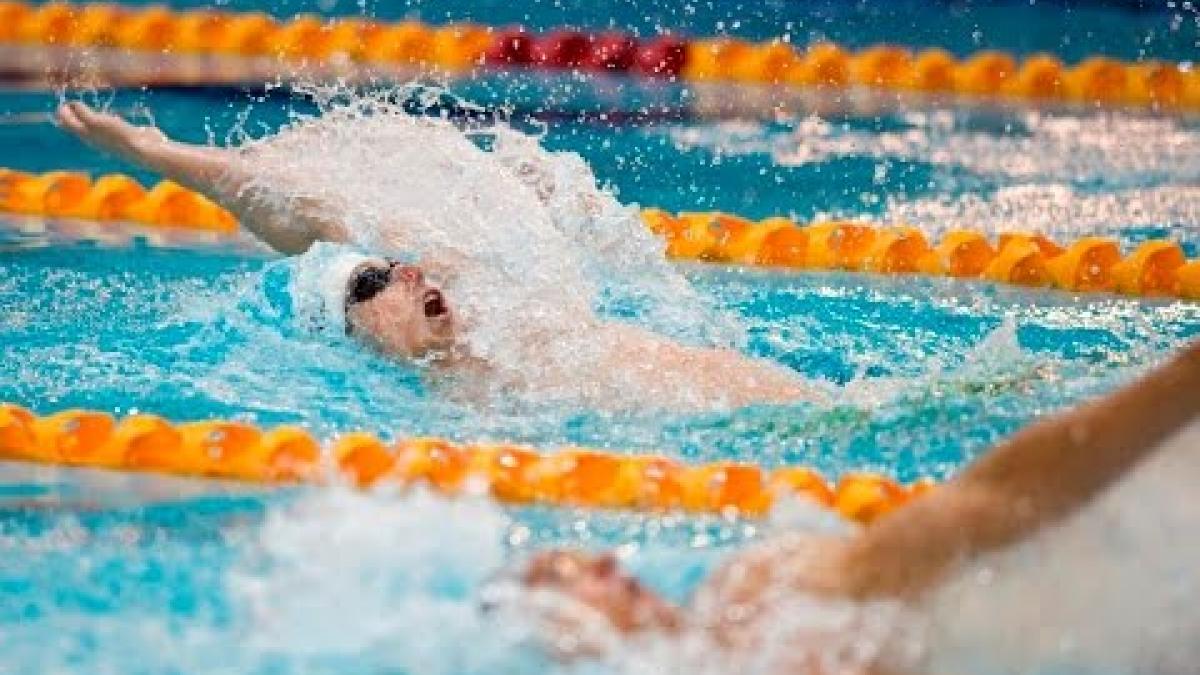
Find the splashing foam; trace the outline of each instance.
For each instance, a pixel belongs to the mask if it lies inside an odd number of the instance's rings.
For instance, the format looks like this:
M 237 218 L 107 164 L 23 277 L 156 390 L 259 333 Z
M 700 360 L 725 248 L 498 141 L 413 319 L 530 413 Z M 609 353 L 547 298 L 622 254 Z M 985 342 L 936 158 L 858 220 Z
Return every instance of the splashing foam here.
M 564 363 L 595 378 L 601 352 L 593 333 L 600 321 L 595 312 L 603 293 L 617 304 L 637 306 L 649 327 L 673 337 L 711 344 L 734 344 L 741 338 L 732 321 L 716 313 L 664 259 L 661 243 L 643 227 L 636 208 L 622 205 L 600 187 L 584 162 L 575 154 L 545 152 L 536 139 L 501 124 L 465 131 L 448 120 L 409 114 L 401 103 L 434 95 L 411 87 L 362 97 L 337 90 L 312 89 L 322 114 L 299 117 L 275 136 L 248 142 L 242 152 L 253 180 L 248 188 L 261 198 L 296 207 L 316 202 L 329 210 L 348 230 L 351 242 L 360 248 L 413 258 L 441 275 L 470 355 L 485 361 L 501 383 L 538 381 L 550 369 L 562 370 Z M 297 265 L 320 265 L 311 255 Z
M 380 670 L 427 674 L 449 674 L 536 671 L 528 661 L 536 656 L 520 646 L 528 639 L 527 626 L 509 623 L 500 626 L 478 611 L 474 590 L 506 560 L 502 537 L 511 523 L 493 503 L 464 497 L 449 501 L 420 491 L 406 497 L 333 489 L 305 495 L 289 508 L 272 511 L 261 528 L 258 553 L 245 559 L 227 575 L 231 593 L 245 613 L 245 647 L 266 662 L 283 658 L 300 670 L 349 658 L 358 670 L 365 655 L 377 660 Z M 437 536 L 430 536 L 432 523 L 437 522 Z
M 1191 535 L 1200 519 L 1194 486 L 1200 478 L 1200 420 L 1165 442 L 1157 453 L 1086 509 L 1011 551 L 993 555 L 968 568 L 930 598 L 929 665 L 922 673 L 979 672 L 979 663 L 990 664 L 984 672 L 1000 674 L 1066 672 L 1145 673 L 1195 673 L 1200 662 L 1200 620 L 1195 610 L 1200 584 L 1195 571 L 1200 563 L 1200 541 Z
M 1074 235 L 1148 226 L 1180 225 L 1194 230 L 1200 219 L 1200 143 L 1200 129 L 1182 120 L 1111 113 L 1082 116 L 1058 116 L 1037 112 L 1022 113 L 1002 125 L 978 129 L 952 112 L 904 114 L 902 130 L 881 132 L 853 129 L 812 116 L 783 131 L 744 121 L 670 130 L 671 138 L 680 149 L 705 148 L 719 154 L 767 153 L 780 166 L 804 166 L 849 156 L 919 162 L 969 171 L 999 183 L 990 194 L 970 193 L 910 201 L 890 195 L 884 220 L 911 223 L 934 235 L 959 227 L 981 228 L 989 232 L 1026 231 Z M 1097 185 L 1109 191 L 1095 193 Z
M 901 672 L 1007 675 L 1038 673 L 1195 673 L 1200 659 L 1200 618 L 1194 610 L 1200 587 L 1195 570 L 1200 561 L 1200 542 L 1182 535 L 1193 530 L 1200 517 L 1193 486 L 1200 477 L 1200 420 L 1168 439 L 1135 470 L 1080 511 L 1013 548 L 983 558 L 957 572 L 913 607 L 883 602 L 860 604 L 805 597 L 785 573 L 777 581 L 779 590 L 754 624 L 759 639 L 744 653 L 726 654 L 703 635 L 685 635 L 680 642 L 653 639 L 615 657 L 624 672 L 865 673 L 876 663 Z M 728 603 L 706 608 L 702 596 L 697 611 L 737 611 Z M 788 560 L 803 568 L 803 553 Z M 1003 344 L 987 348 L 1008 351 Z
M 1182 187 L 1168 186 L 1094 194 L 1082 193 L 1066 185 L 1023 185 L 1001 188 L 989 196 L 970 194 L 955 197 L 911 201 L 889 200 L 885 220 L 912 223 L 933 234 L 957 227 L 971 227 L 994 233 L 1016 231 L 1024 232 L 1035 231 L 1050 235 L 1077 235 L 1083 233 L 1117 232 L 1131 227 L 1157 227 L 1172 224 L 1185 225 L 1178 230 L 1185 235 L 1200 225 L 1200 187 Z
M 903 604 L 889 600 L 859 602 L 803 592 L 805 570 L 830 533 L 843 537 L 848 529 L 844 523 L 819 524 L 811 513 L 799 539 L 794 528 L 784 534 L 784 539 L 762 543 L 760 553 L 785 541 L 788 565 L 773 568 L 770 590 L 758 601 L 746 601 L 736 580 L 718 589 L 701 588 L 688 608 L 686 622 L 679 632 L 666 636 L 653 632 L 637 635 L 604 657 L 613 672 L 636 674 L 678 672 L 717 674 L 735 672 L 759 675 L 775 675 L 781 673 L 842 673 L 849 675 L 871 672 L 873 663 L 909 663 L 919 651 L 919 624 Z M 736 564 L 721 573 L 734 580 L 744 575 L 754 576 L 756 552 L 743 559 L 744 568 Z M 721 622 L 727 626 L 719 637 L 710 627 Z M 778 551 L 772 555 L 776 561 L 783 560 Z
M 867 663 L 895 627 L 898 609 L 891 602 L 863 605 L 806 598 L 780 604 L 769 622 L 783 622 L 769 633 L 781 636 L 747 661 L 718 647 L 703 630 L 690 631 L 680 642 L 653 633 L 629 639 L 614 632 L 608 622 L 576 601 L 555 592 L 525 590 L 512 574 L 494 574 L 511 562 L 504 541 L 515 542 L 528 527 L 514 522 L 492 502 L 467 496 L 449 500 L 420 490 L 396 495 L 332 489 L 304 494 L 288 507 L 270 511 L 254 539 L 258 544 L 226 575 L 243 652 L 252 662 L 284 664 L 297 672 L 344 659 L 356 671 L 371 663 L 379 669 L 425 675 L 506 672 L 618 673 L 689 672 L 721 673 L 735 661 L 752 672 L 771 673 L 781 663 L 795 663 L 797 634 L 811 637 L 811 656 L 829 664 Z M 771 528 L 801 528 L 809 532 L 844 533 L 847 526 L 822 509 L 799 502 L 764 525 Z M 659 578 L 683 575 L 705 549 L 667 549 L 637 552 L 643 566 L 656 564 Z M 583 647 L 589 658 L 572 663 L 547 660 L 558 654 L 578 654 Z M 431 536 L 430 523 L 437 523 L 437 536 Z M 481 601 L 492 609 L 480 612 Z
M 983 386 L 1001 387 L 1032 383 L 1036 378 L 1031 354 L 1022 349 L 1018 335 L 1018 321 L 1015 316 L 1006 315 L 998 326 L 987 333 L 966 353 L 961 363 L 957 365 L 947 364 L 941 355 L 918 357 L 920 366 L 913 373 L 895 377 L 869 377 L 861 373 L 843 387 L 838 401 L 872 411 L 900 404 L 915 395 L 923 395 L 932 392 Z
M 910 113 L 901 117 L 906 129 L 881 132 L 851 129 L 816 117 L 806 118 L 787 131 L 774 131 L 763 125 L 734 122 L 708 126 L 671 129 L 671 137 L 680 149 L 705 148 L 728 154 L 769 153 L 780 166 L 799 166 L 823 162 L 835 157 L 856 156 L 924 162 L 941 166 L 960 167 L 976 173 L 1010 180 L 1069 182 L 1075 184 L 1145 185 L 1164 181 L 1194 181 L 1200 179 L 1200 130 L 1180 120 L 1113 113 L 1078 116 L 1059 116 L 1036 112 L 1021 113 L 999 129 L 972 130 L 952 112 Z

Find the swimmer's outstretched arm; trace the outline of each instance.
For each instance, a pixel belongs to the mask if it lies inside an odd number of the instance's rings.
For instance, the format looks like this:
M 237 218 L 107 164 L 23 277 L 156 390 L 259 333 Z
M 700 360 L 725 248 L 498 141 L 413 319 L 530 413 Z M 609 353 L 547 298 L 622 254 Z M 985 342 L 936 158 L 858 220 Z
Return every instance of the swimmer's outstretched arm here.
M 234 213 L 245 227 L 266 244 L 282 253 L 301 253 L 316 241 L 346 241 L 347 233 L 340 223 L 330 217 L 333 210 L 319 203 L 278 205 L 262 199 L 246 190 L 249 180 L 235 151 L 218 148 L 192 145 L 173 141 L 156 128 L 135 126 L 115 115 L 99 112 L 80 102 L 67 102 L 58 108 L 56 115 L 59 124 L 90 145 L 123 158 L 204 194 Z
M 846 556 L 846 589 L 855 596 L 912 596 L 931 588 L 953 564 L 1013 544 L 1080 509 L 1155 451 L 1162 441 L 1200 415 L 1200 340 L 1186 347 L 1161 367 L 1121 390 L 1031 426 L 993 448 L 957 478 L 909 506 L 879 519 L 852 544 Z
M 696 604 L 685 610 L 673 608 L 604 559 L 572 552 L 552 551 L 536 556 L 522 577 L 528 586 L 556 588 L 603 615 L 621 632 L 652 630 L 672 632 L 685 623 L 701 626 L 732 650 L 754 644 L 754 607 L 787 591 L 856 599 L 911 599 L 933 588 L 959 563 L 1014 544 L 1081 508 L 1154 452 L 1162 441 L 1200 415 L 1200 341 L 1196 341 L 1152 373 L 1114 393 L 1024 429 L 979 459 L 957 478 L 907 506 L 885 516 L 849 539 L 819 539 L 797 535 L 774 538 L 739 554 L 697 590 Z

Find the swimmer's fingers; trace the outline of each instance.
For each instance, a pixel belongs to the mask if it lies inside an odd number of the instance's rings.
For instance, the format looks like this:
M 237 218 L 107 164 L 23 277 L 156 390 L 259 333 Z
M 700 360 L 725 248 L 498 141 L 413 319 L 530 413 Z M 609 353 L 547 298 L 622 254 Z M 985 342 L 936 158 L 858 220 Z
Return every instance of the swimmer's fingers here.
M 90 144 L 104 147 L 103 143 L 98 142 L 97 131 L 101 125 L 97 123 L 97 119 L 101 116 L 84 103 L 77 101 L 70 101 L 59 106 L 56 112 L 56 119 L 60 125 L 84 141 Z
M 167 140 L 166 136 L 155 127 L 137 127 L 118 116 L 98 111 L 79 101 L 71 101 L 59 107 L 56 117 L 63 126 L 85 142 L 99 149 L 123 156 L 134 161 L 141 161 L 148 151 Z
M 84 103 L 78 101 L 74 101 L 68 104 L 76 119 L 80 122 L 85 133 L 93 135 L 101 133 L 115 137 L 125 136 L 139 129 L 116 115 L 100 112 Z
M 531 557 L 524 567 L 522 579 L 527 586 L 548 585 L 559 585 L 578 576 L 582 569 L 584 559 L 584 555 L 573 551 L 561 550 L 550 550 L 540 552 Z
M 81 128 L 86 129 L 91 126 L 95 126 L 95 118 L 100 115 L 92 108 L 88 105 L 80 101 L 73 101 L 66 104 L 71 113 L 80 123 Z
M 523 577 L 525 584 L 531 586 L 543 585 L 564 587 L 572 585 L 583 577 L 607 578 L 619 573 L 619 564 L 617 558 L 611 553 L 593 555 L 577 551 L 565 550 L 551 550 L 541 552 L 533 556 L 526 565 Z
M 72 102 L 68 102 L 60 105 L 56 111 L 55 118 L 58 124 L 74 134 L 79 135 L 83 133 L 85 128 L 83 124 L 77 116 Z
M 110 113 L 98 111 L 85 103 L 78 101 L 72 101 L 69 105 L 76 117 L 86 128 L 99 131 L 104 131 L 113 134 L 136 132 L 143 132 L 153 128 L 147 127 L 139 127 L 132 124 L 121 117 Z

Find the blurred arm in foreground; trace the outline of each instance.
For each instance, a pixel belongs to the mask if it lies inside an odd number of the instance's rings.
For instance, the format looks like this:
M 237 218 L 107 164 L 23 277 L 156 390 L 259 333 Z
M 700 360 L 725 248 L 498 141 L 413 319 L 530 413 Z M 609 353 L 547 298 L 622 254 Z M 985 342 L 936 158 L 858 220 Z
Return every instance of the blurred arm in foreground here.
M 1200 344 L 1199 340 L 1182 349 L 1165 364 L 1122 389 L 1032 425 L 994 447 L 954 479 L 847 538 L 789 535 L 775 538 L 739 553 L 701 586 L 689 607 L 673 607 L 619 568 L 613 555 L 592 556 L 574 551 L 550 551 L 535 556 L 521 577 L 528 588 L 561 593 L 610 623 L 615 633 L 627 637 L 656 633 L 672 637 L 697 636 L 724 652 L 754 655 L 797 611 L 807 597 L 840 607 L 888 604 L 909 608 L 968 563 L 988 553 L 1010 548 L 1080 510 L 1156 452 L 1164 442 L 1200 416 Z M 848 670 L 805 654 L 803 642 L 855 644 L 852 638 L 834 636 L 825 628 L 806 625 L 786 641 L 795 646 L 795 659 L 786 662 L 788 672 L 890 672 L 886 648 Z M 838 627 L 849 631 L 862 630 L 866 622 L 851 619 Z M 571 630 L 575 624 L 550 620 L 550 631 Z M 596 646 L 578 640 L 582 653 L 597 652 Z

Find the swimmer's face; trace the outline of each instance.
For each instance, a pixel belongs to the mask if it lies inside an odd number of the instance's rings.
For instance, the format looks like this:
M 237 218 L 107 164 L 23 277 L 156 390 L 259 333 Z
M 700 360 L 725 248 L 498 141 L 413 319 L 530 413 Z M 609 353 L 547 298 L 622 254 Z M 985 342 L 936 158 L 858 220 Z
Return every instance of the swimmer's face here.
M 451 311 L 440 289 L 427 283 L 420 269 L 412 265 L 369 263 L 357 268 L 348 283 L 346 299 L 346 319 L 349 332 L 385 353 L 414 358 L 449 349 L 454 343 L 454 323 Z
M 624 632 L 647 628 L 675 628 L 678 620 L 672 607 L 646 588 L 635 578 L 622 572 L 616 559 L 610 554 L 594 556 L 572 551 L 551 551 L 534 556 L 523 574 L 523 581 L 529 588 L 550 588 L 563 593 L 599 612 L 609 619 L 615 628 Z

